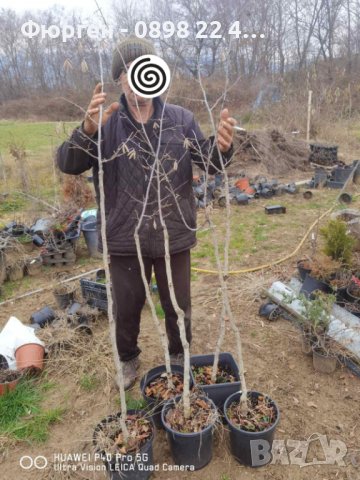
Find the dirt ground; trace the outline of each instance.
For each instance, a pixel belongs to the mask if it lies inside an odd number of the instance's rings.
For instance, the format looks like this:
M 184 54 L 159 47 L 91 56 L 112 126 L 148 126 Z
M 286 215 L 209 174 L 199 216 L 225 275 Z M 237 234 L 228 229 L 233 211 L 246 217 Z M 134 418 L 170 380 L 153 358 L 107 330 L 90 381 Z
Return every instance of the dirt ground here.
M 322 480 L 360 480 L 360 417 L 359 413 L 360 379 L 341 366 L 330 376 L 314 372 L 311 359 L 302 353 L 299 330 L 283 317 L 272 323 L 257 314 L 264 299 L 261 290 L 276 280 L 287 280 L 294 274 L 297 257 L 271 269 L 251 274 L 232 276 L 229 281 L 233 309 L 242 334 L 248 388 L 266 393 L 277 402 L 282 414 L 275 438 L 285 441 L 315 439 L 320 435 L 326 435 L 328 440 L 341 440 L 348 447 L 344 465 L 314 465 L 302 467 L 294 464 L 270 465 L 256 469 L 241 466 L 231 457 L 226 427 L 219 426 L 215 435 L 212 462 L 203 469 L 195 472 L 169 472 L 169 468 L 173 463 L 164 431 L 158 431 L 154 443 L 154 459 L 161 469 L 153 475 L 153 479 L 166 480 L 180 479 L 223 480 L 252 479 L 265 480 L 305 479 Z M 63 462 L 64 468 L 76 467 L 76 471 L 58 471 L 54 468 L 60 463 L 55 454 L 92 453 L 92 436 L 95 425 L 106 416 L 119 410 L 118 393 L 113 379 L 114 371 L 112 364 L 107 319 L 104 315 L 95 321 L 93 337 L 83 340 L 82 355 L 72 352 L 65 352 L 61 359 L 49 359 L 46 368 L 49 379 L 56 381 L 56 388 L 49 391 L 44 407 L 63 406 L 65 410 L 62 420 L 50 427 L 50 434 L 47 443 L 31 445 L 25 442 L 5 443 L 0 451 L 1 479 L 14 480 L 20 478 L 32 480 L 67 479 L 105 479 L 105 473 L 91 471 L 93 460 L 81 462 L 73 461 Z M 208 274 L 196 274 L 192 287 L 193 309 L 193 333 L 192 354 L 214 352 L 219 309 L 217 276 Z M 144 307 L 141 327 L 140 346 L 142 350 L 139 378 L 151 368 L 164 362 L 148 307 Z M 54 303 L 51 290 L 1 306 L 0 327 L 13 315 L 27 324 L 30 313 L 44 305 Z M 19 463 L 23 455 L 34 457 L 42 455 L 49 461 L 44 470 L 35 469 L 23 470 Z M 301 230 L 278 237 L 285 253 L 289 253 L 297 244 L 305 227 Z M 87 393 L 79 386 L 79 377 L 84 373 L 97 375 L 100 381 L 97 389 Z M 279 257 L 279 251 L 260 252 L 251 259 L 252 265 Z M 325 460 L 317 441 L 313 441 L 305 462 L 310 464 L 314 458 Z M 234 336 L 228 327 L 222 351 L 235 352 Z M 139 381 L 130 392 L 133 397 L 140 398 Z M 45 276 L 36 282 L 43 285 L 50 279 Z M 311 217 L 304 222 L 308 226 L 312 221 Z M 83 266 L 75 274 L 87 269 Z M 293 447 L 288 446 L 289 455 Z

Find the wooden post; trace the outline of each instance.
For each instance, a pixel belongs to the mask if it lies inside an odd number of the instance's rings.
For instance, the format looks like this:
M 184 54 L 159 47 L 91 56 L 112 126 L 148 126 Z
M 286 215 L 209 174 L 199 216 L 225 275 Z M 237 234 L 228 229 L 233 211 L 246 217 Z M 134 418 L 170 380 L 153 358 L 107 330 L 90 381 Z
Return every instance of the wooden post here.
M 311 115 L 312 97 L 312 90 L 309 90 L 308 95 L 308 108 L 307 123 L 307 127 L 306 140 L 309 144 L 310 139 L 310 135 L 311 119 Z

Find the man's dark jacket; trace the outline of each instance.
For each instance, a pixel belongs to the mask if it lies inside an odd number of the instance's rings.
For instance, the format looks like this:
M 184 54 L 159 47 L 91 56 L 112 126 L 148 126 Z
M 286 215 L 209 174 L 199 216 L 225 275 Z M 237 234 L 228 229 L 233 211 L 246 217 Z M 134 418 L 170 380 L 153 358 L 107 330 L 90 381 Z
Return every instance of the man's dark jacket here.
M 151 147 L 140 123 L 136 122 L 128 110 L 125 96 L 121 95 L 119 111 L 114 112 L 102 128 L 102 140 L 101 149 L 104 173 L 105 209 L 107 224 L 107 240 L 109 255 L 136 255 L 134 232 L 140 218 L 147 192 L 148 198 L 146 209 L 139 231 L 142 255 L 154 258 L 164 256 L 164 239 L 159 217 L 157 186 L 159 177 L 160 184 L 162 212 L 169 234 L 170 254 L 178 253 L 196 245 L 196 208 L 192 185 L 193 180 L 192 161 L 205 171 L 207 167 L 210 175 L 221 171 L 221 164 L 214 138 L 205 139 L 191 112 L 179 106 L 164 103 L 160 98 L 154 99 L 154 114 L 145 127 Z M 92 137 L 85 136 L 81 127 L 77 127 L 73 132 L 69 140 L 64 142 L 59 148 L 57 154 L 57 163 L 63 173 L 78 175 L 92 168 L 97 202 L 99 206 L 99 192 L 97 134 Z M 159 176 L 156 169 L 152 168 L 158 145 L 161 164 Z M 232 153 L 232 148 L 223 157 L 223 164 L 228 163 Z M 100 233 L 100 215 L 98 215 L 98 230 Z M 99 248 L 102 249 L 101 238 Z

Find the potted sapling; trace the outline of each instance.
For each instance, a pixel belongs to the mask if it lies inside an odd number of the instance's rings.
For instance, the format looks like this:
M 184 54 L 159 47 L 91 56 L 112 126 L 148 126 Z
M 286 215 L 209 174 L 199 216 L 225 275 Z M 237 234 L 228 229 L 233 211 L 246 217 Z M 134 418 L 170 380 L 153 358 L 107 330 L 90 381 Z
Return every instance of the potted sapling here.
M 311 272 L 305 275 L 305 279 L 301 288 L 300 292 L 310 297 L 314 292 L 319 291 L 326 293 L 332 293 L 330 282 L 335 276 L 338 271 L 341 267 L 341 262 L 334 259 L 322 253 L 318 253 L 311 261 Z
M 121 411 L 116 414 L 107 417 L 96 426 L 93 436 L 93 443 L 95 451 L 100 453 L 100 457 L 108 470 L 112 480 L 119 479 L 127 480 L 134 479 L 147 480 L 151 475 L 153 466 L 152 445 L 155 429 L 152 420 L 147 417 L 147 413 L 141 410 L 127 410 L 122 363 L 118 354 L 116 342 L 116 333 L 113 309 L 113 302 L 106 230 L 104 179 L 104 164 L 107 160 L 102 158 L 102 150 L 99 146 L 102 141 L 102 131 L 103 107 L 99 104 L 99 116 L 97 134 L 97 151 L 98 177 L 101 225 L 102 250 L 106 282 L 107 308 L 110 336 L 116 372 L 116 377 L 120 395 Z M 103 90 L 103 73 L 101 52 L 99 52 L 101 83 L 101 90 Z
M 336 370 L 337 362 L 337 357 L 334 353 L 327 333 L 331 319 L 332 308 L 336 300 L 336 295 L 328 295 L 318 292 L 312 300 L 308 299 L 305 295 L 300 295 L 299 299 L 303 305 L 302 317 L 304 318 L 303 325 L 303 330 L 309 335 L 313 356 L 313 364 L 316 371 L 323 373 L 331 373 Z

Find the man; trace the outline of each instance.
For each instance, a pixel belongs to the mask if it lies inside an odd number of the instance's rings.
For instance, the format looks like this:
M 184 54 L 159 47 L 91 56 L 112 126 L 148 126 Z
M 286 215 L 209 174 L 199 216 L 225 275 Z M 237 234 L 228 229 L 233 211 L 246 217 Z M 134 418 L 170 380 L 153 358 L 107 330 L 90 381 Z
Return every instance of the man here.
M 219 172 L 221 165 L 217 145 L 222 153 L 224 165 L 229 162 L 232 152 L 233 127 L 236 122 L 225 109 L 221 113 L 221 119 L 216 138 L 205 139 L 191 112 L 179 106 L 163 103 L 160 97 L 152 99 L 136 96 L 127 83 L 126 68 L 138 57 L 147 54 L 156 54 L 153 45 L 144 39 L 130 37 L 119 42 L 113 54 L 112 73 L 114 81 L 119 82 L 123 91 L 119 103 L 115 102 L 103 111 L 101 157 L 108 160 L 104 164 L 105 213 L 116 326 L 117 349 L 122 362 L 126 389 L 136 381 L 140 350 L 137 343 L 140 326 L 141 312 L 145 302 L 145 292 L 135 245 L 134 233 L 139 221 L 147 192 L 146 210 L 139 231 L 141 249 L 148 283 L 153 267 L 162 307 L 165 313 L 165 322 L 172 363 L 183 363 L 183 352 L 175 311 L 170 298 L 164 259 L 164 239 L 159 216 L 157 174 L 153 174 L 154 154 L 159 146 L 159 157 L 161 161 L 161 179 L 160 186 L 162 214 L 168 230 L 173 281 L 177 302 L 184 312 L 187 341 L 191 343 L 190 249 L 196 245 L 196 211 L 192 185 L 192 162 L 212 174 Z M 100 105 L 105 103 L 107 93 L 102 93 L 100 83 L 95 89 L 82 125 L 74 130 L 69 140 L 63 143 L 58 149 L 57 160 L 60 170 L 68 174 L 80 174 L 92 167 L 97 200 L 99 205 L 97 149 L 97 133 Z M 98 215 L 98 228 L 100 232 L 100 215 Z M 103 249 L 99 238 L 99 250 Z

